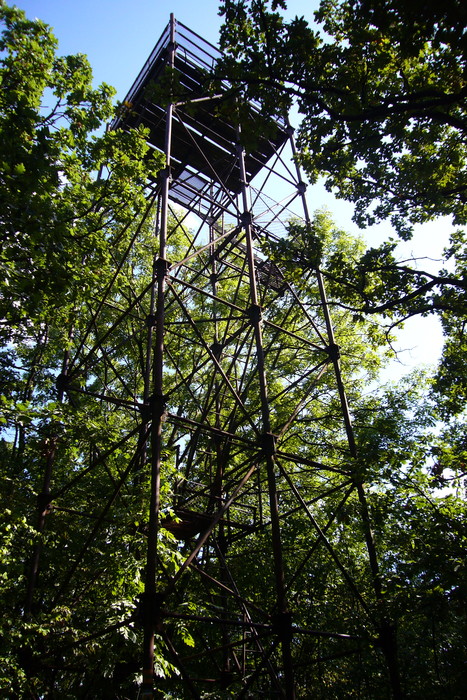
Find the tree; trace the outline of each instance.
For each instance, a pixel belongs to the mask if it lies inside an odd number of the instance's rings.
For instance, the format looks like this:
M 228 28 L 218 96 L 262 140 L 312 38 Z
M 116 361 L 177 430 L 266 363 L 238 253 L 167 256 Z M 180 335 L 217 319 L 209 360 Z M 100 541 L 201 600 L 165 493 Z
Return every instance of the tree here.
M 91 69 L 85 55 L 56 57 L 56 40 L 45 23 L 28 20 L 22 11 L 1 3 L 0 20 L 3 31 L 0 41 L 0 159 L 1 243 L 0 262 L 0 335 L 2 342 L 0 377 L 2 392 L 1 491 L 10 508 L 2 512 L 2 599 L 8 614 L 2 621 L 2 692 L 8 697 L 34 696 L 58 686 L 66 693 L 111 694 L 117 685 L 123 687 L 131 670 L 131 638 L 135 634 L 120 622 L 132 615 L 135 599 L 141 589 L 139 547 L 128 539 L 141 510 L 141 484 L 123 504 L 127 526 L 115 548 L 108 545 L 113 519 L 103 520 L 101 504 L 94 504 L 89 490 L 75 487 L 71 509 L 64 500 L 53 503 L 55 518 L 46 517 L 52 512 L 52 488 L 58 492 L 75 478 L 82 465 L 97 462 L 88 485 L 106 502 L 112 495 L 125 453 L 123 448 L 99 463 L 98 455 L 120 438 L 127 425 L 123 419 L 84 400 L 67 405 L 63 387 L 55 388 L 56 378 L 66 370 L 71 347 L 86 341 L 85 333 L 95 308 L 113 282 L 121 282 L 120 301 L 131 270 L 137 268 L 140 284 L 146 269 L 139 260 L 148 256 L 143 234 L 128 258 L 129 245 L 137 230 L 144 228 L 148 236 L 146 183 L 162 166 L 162 158 L 150 155 L 144 130 L 106 131 L 104 123 L 114 115 L 113 89 L 105 84 L 93 89 Z M 81 550 L 79 533 L 86 539 L 99 518 L 102 524 L 87 552 Z M 71 582 L 62 577 L 70 563 L 81 559 L 84 566 Z M 109 637 L 92 635 L 104 626 L 111 627 L 113 653 L 105 652 Z M 93 377 L 97 392 L 112 378 Z M 114 359 L 122 377 L 127 368 L 121 356 Z M 113 323 L 110 311 L 99 320 L 102 325 Z M 89 581 L 97 574 L 100 583 L 89 591 Z M 134 382 L 134 373 L 129 367 L 124 381 Z M 120 299 L 113 293 L 112 300 L 117 305 Z
M 389 387 L 358 404 L 355 423 L 365 481 L 369 486 L 369 500 L 375 538 L 381 554 L 381 572 L 398 638 L 400 663 L 404 689 L 407 697 L 438 697 L 445 694 L 460 698 L 466 675 L 458 659 L 458 648 L 464 646 L 459 637 L 465 630 L 465 615 L 462 607 L 465 594 L 465 569 L 458 561 L 466 534 L 464 524 L 465 500 L 459 472 L 463 468 L 459 463 L 460 449 L 453 449 L 453 436 L 443 432 L 437 435 L 438 407 L 430 394 L 428 378 L 420 371 L 394 387 Z M 449 488 L 454 482 L 461 490 Z
M 224 2 L 221 7 L 225 17 L 222 40 L 226 58 L 217 66 L 217 77 L 229 80 L 233 94 L 260 101 L 263 115 L 282 115 L 296 102 L 302 120 L 298 130 L 298 157 L 312 182 L 323 176 L 327 187 L 355 204 L 355 220 L 361 227 L 389 218 L 401 238 L 409 238 L 413 226 L 444 214 L 451 215 L 455 224 L 465 225 L 466 42 L 465 38 L 466 10 L 456 1 L 443 8 L 419 3 L 322 2 L 315 18 L 324 31 L 311 28 L 302 17 L 286 21 L 281 12 L 284 2 Z M 432 442 L 432 457 L 422 456 L 417 488 L 423 492 L 424 471 L 434 458 L 433 474 L 439 474 L 439 484 L 456 484 L 462 493 L 464 416 L 466 377 L 462 358 L 465 318 L 465 238 L 462 231 L 453 232 L 440 272 L 420 269 L 410 261 L 399 261 L 394 239 L 373 250 L 335 248 L 323 256 L 320 236 L 314 227 L 291 231 L 289 238 L 271 246 L 270 256 L 298 280 L 306 271 L 319 267 L 327 281 L 331 304 L 355 314 L 356 319 L 373 318 L 392 327 L 411 315 L 439 313 L 448 339 L 434 388 L 438 391 L 433 415 L 447 419 L 452 413 L 461 415 L 446 426 L 441 443 L 420 433 L 418 440 Z M 380 441 L 374 452 L 362 434 L 361 455 L 377 469 L 369 480 L 377 492 L 398 500 L 397 490 L 381 481 L 385 457 Z M 393 463 L 401 479 L 416 461 L 415 453 Z M 400 414 L 394 428 L 400 440 L 407 420 Z M 378 427 L 383 436 L 388 432 L 384 422 L 387 411 L 380 404 L 381 420 Z M 373 516 L 378 517 L 378 496 L 372 499 Z M 395 508 L 387 522 L 402 522 Z M 383 559 L 390 554 L 383 536 Z M 425 504 L 438 502 L 432 491 Z M 421 540 L 425 523 L 419 522 Z
M 1 19 L 4 29 L 0 46 L 2 88 L 0 102 L 1 160 L 0 199 L 2 206 L 2 250 L 1 254 L 2 302 L 1 315 L 3 328 L 18 328 L 26 318 L 33 318 L 64 306 L 64 296 L 71 305 L 78 289 L 89 291 L 109 260 L 110 234 L 113 229 L 115 235 L 145 207 L 144 188 L 148 175 L 161 167 L 160 159 L 145 160 L 148 149 L 143 131 L 103 133 L 103 126 L 113 113 L 112 99 L 115 90 L 104 84 L 96 89 L 92 89 L 92 72 L 85 55 L 55 57 L 56 39 L 41 21 L 31 22 L 20 11 L 2 4 Z
M 312 183 L 322 176 L 327 188 L 355 205 L 355 222 L 362 227 L 388 218 L 401 238 L 409 238 L 414 224 L 430 221 L 441 215 L 449 215 L 456 226 L 467 222 L 466 170 L 467 90 L 465 83 L 467 48 L 465 32 L 467 11 L 463 3 L 454 0 L 441 8 L 434 3 L 375 2 L 371 0 L 334 2 L 323 1 L 315 15 L 317 28 L 310 26 L 303 17 L 286 21 L 280 11 L 286 7 L 283 2 L 227 2 L 221 3 L 225 20 L 221 42 L 227 57 L 218 66 L 218 75 L 228 78 L 235 93 L 260 101 L 264 114 L 282 115 L 295 102 L 301 117 L 298 133 L 298 157 Z M 446 242 L 445 258 L 439 271 L 399 259 L 394 239 L 353 258 L 348 267 L 337 254 L 323 271 L 335 291 L 335 301 L 360 314 L 377 314 L 391 326 L 413 315 L 440 314 L 448 339 L 438 386 L 448 386 L 461 400 L 466 393 L 466 380 L 452 349 L 462 342 L 465 307 L 464 233 L 456 230 Z M 312 243 L 304 234 L 301 261 L 311 267 L 315 262 Z M 281 258 L 285 264 L 296 262 L 293 249 Z
M 298 133 L 300 158 L 311 181 L 324 174 L 326 186 L 356 204 L 356 221 L 362 226 L 390 217 L 399 234 L 408 235 L 411 225 L 445 214 L 452 215 L 455 225 L 467 222 L 465 140 L 467 125 L 467 90 L 465 86 L 467 47 L 464 30 L 467 19 L 467 11 L 462 3 L 455 0 L 442 8 L 433 3 L 373 2 L 369 0 L 322 2 L 314 17 L 324 32 L 310 27 L 303 17 L 286 22 L 276 8 L 285 8 L 285 2 L 259 2 L 227 2 L 221 7 L 226 21 L 222 34 L 222 45 L 228 60 L 220 64 L 219 71 L 226 69 L 236 91 L 260 99 L 267 112 L 281 115 L 296 101 L 302 120 Z
M 4 358 L 1 375 L 5 429 L 0 447 L 2 499 L 11 506 L 2 512 L 2 570 L 0 590 L 3 605 L 0 686 L 5 697 L 126 697 L 134 693 L 145 606 L 142 578 L 147 542 L 151 407 L 151 352 L 156 253 L 153 231 L 157 214 L 142 190 L 161 163 L 147 158 L 144 132 L 93 134 L 94 112 L 109 116 L 108 89 L 93 91 L 84 58 L 54 59 L 51 32 L 41 23 L 27 21 L 20 11 L 2 8 L 5 29 L 2 58 L 7 89 L 1 112 L 6 167 L 3 181 L 5 244 L 3 262 L 11 283 L 2 287 Z M 456 653 L 464 592 L 451 567 L 462 573 L 460 554 L 462 502 L 453 497 L 443 501 L 431 488 L 443 484 L 464 445 L 453 450 L 444 435 L 437 435 L 431 474 L 427 473 L 436 409 L 410 385 L 376 399 L 364 398 L 366 386 L 375 376 L 380 363 L 381 329 L 342 305 L 335 314 L 336 335 L 363 449 L 358 461 L 351 460 L 326 349 L 313 342 L 326 336 L 312 270 L 304 264 L 295 280 L 303 300 L 301 308 L 287 303 L 294 293 L 266 282 L 273 245 L 262 252 L 258 292 L 266 323 L 263 336 L 271 405 L 271 427 L 282 443 L 278 474 L 285 572 L 296 571 L 289 593 L 297 624 L 325 631 L 296 649 L 297 685 L 303 698 L 315 686 L 323 699 L 351 697 L 355 688 L 366 698 L 388 696 L 380 651 L 394 633 L 388 622 L 400 618 L 401 657 L 416 698 L 427 694 L 434 681 L 454 695 L 463 687 Z M 212 275 L 212 247 L 187 230 L 173 211 L 168 228 L 168 259 L 189 261 L 174 268 L 166 304 L 164 440 L 156 591 L 160 592 L 195 544 L 200 529 L 176 538 L 184 524 L 173 505 L 182 492 L 205 505 L 204 515 L 212 514 L 242 473 L 262 457 L 252 436 L 259 429 L 260 395 L 251 318 L 241 311 L 249 302 L 249 282 L 243 243 L 233 235 L 221 239 L 221 261 Z M 234 647 L 246 629 L 238 611 L 250 600 L 260 612 L 257 637 L 261 643 L 262 620 L 270 621 L 274 580 L 261 564 L 270 557 L 270 507 L 264 470 L 257 473 L 263 519 L 252 540 L 233 537 L 227 552 L 225 533 L 231 524 L 226 517 L 194 562 L 193 572 L 203 559 L 209 577 L 202 579 L 187 570 L 177 591 L 177 610 L 166 625 L 171 639 L 189 651 L 186 663 L 209 679 L 217 664 L 215 627 L 201 618 L 222 612 L 239 627 L 225 634 Z M 295 220 L 288 225 L 295 236 L 306 235 L 315 242 L 314 264 L 339 257 L 347 264 L 363 252 L 361 242 L 336 229 L 327 213 L 318 211 L 308 232 Z M 176 676 L 166 639 L 156 634 L 157 675 L 171 677 L 166 697 L 188 697 L 186 678 Z M 368 566 L 360 491 L 363 484 L 370 485 L 369 507 L 382 560 L 380 575 Z M 240 533 L 251 526 L 254 484 L 248 486 L 229 512 Z M 220 548 L 241 590 L 229 603 L 211 579 L 232 585 L 213 548 Z M 206 472 L 222 466 L 227 474 L 220 493 L 198 487 Z M 433 632 L 419 664 L 411 664 L 419 633 L 425 634 L 429 620 Z M 40 97 L 43 86 L 56 95 L 58 105 L 44 114 Z M 212 437 L 195 426 L 204 412 L 221 435 Z M 255 692 L 274 693 L 268 674 L 259 674 Z M 413 558 L 412 533 L 427 543 L 423 557 Z M 201 277 L 217 294 L 194 296 L 193 289 Z M 224 696 L 244 693 L 226 674 Z M 288 464 L 287 451 L 302 452 L 304 462 Z M 287 340 L 277 348 L 278 324 L 283 324 Z M 344 640 L 325 635 L 328 629 L 342 631 Z M 431 656 L 436 655 L 436 673 L 427 673 Z M 307 508 L 297 508 L 297 494 L 307 499 Z M 247 651 L 253 659 L 258 650 L 253 640 Z M 254 419 L 247 420 L 242 405 L 247 405 Z M 418 594 L 423 604 L 411 613 Z M 310 530 L 315 542 L 310 557 Z M 206 392 L 217 381 L 221 389 Z M 318 366 L 319 382 L 311 370 Z

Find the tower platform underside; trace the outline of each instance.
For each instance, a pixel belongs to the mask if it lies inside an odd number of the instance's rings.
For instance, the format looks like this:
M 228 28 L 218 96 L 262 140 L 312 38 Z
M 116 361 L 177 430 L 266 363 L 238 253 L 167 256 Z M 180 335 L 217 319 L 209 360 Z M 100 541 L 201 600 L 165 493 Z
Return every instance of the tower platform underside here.
M 164 153 L 166 146 L 166 110 L 161 101 L 170 99 L 170 82 L 175 99 L 172 123 L 171 172 L 171 199 L 188 208 L 204 194 L 205 206 L 212 207 L 211 215 L 219 215 L 228 200 L 242 191 L 242 181 L 237 154 L 239 140 L 237 124 L 228 117 L 234 107 L 234 100 L 226 84 L 211 86 L 211 75 L 221 54 L 216 48 L 178 22 L 173 68 L 168 66 L 170 43 L 170 27 L 166 28 L 125 99 L 121 115 L 112 123 L 112 128 L 132 129 L 141 125 L 149 129 L 148 143 L 154 148 Z M 245 171 L 249 183 L 288 139 L 286 122 L 269 121 L 268 138 L 258 133 L 254 148 L 245 153 Z M 249 118 L 253 123 L 259 116 L 258 107 L 250 103 Z

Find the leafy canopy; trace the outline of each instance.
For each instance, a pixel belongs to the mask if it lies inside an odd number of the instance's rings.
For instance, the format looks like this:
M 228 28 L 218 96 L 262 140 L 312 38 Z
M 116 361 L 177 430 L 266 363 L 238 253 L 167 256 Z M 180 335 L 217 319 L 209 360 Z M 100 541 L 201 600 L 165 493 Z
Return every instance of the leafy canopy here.
M 312 26 L 302 17 L 284 19 L 285 2 L 258 0 L 226 0 L 221 5 L 225 20 L 221 38 L 226 57 L 218 67 L 219 75 L 228 78 L 235 92 L 260 101 L 265 114 L 282 115 L 295 103 L 302 119 L 298 128 L 298 158 L 312 183 L 322 176 L 327 188 L 355 205 L 354 221 L 362 227 L 388 219 L 402 238 L 410 238 L 413 226 L 447 214 L 459 227 L 467 224 L 467 33 L 467 6 L 459 0 L 450 0 L 441 6 L 434 2 L 401 3 L 396 0 L 322 0 Z M 445 236 L 446 248 L 438 270 L 410 260 L 401 260 L 394 240 L 347 257 L 337 250 L 322 267 L 336 303 L 360 316 L 381 316 L 390 327 L 414 315 L 438 314 L 447 339 L 437 383 L 444 404 L 449 410 L 461 412 L 467 395 L 467 382 L 462 353 L 466 307 L 465 233 L 461 230 L 453 231 L 449 240 L 440 221 L 440 236 Z M 302 232 L 300 258 L 302 268 L 316 266 L 317 242 L 310 232 Z M 288 240 L 276 253 L 276 259 L 293 271 L 297 252 Z
M 77 295 L 88 294 L 110 261 L 111 239 L 145 207 L 144 187 L 148 177 L 161 167 L 160 157 L 145 158 L 148 152 L 144 130 L 104 132 L 103 126 L 115 112 L 112 103 L 114 89 L 105 84 L 93 89 L 91 68 L 84 55 L 55 57 L 57 41 L 47 26 L 39 20 L 29 21 L 21 10 L 1 4 L 0 21 L 4 31 L 0 40 L 0 220 L 1 224 L 0 281 L 0 317 L 5 328 L 17 328 L 38 314 L 46 317 L 52 310 L 73 302 Z
M 311 181 L 324 175 L 326 187 L 356 205 L 355 220 L 362 226 L 389 218 L 402 237 L 408 237 L 413 224 L 446 214 L 453 216 L 454 223 L 464 225 L 467 221 L 466 147 L 467 123 L 467 41 L 464 29 L 467 19 L 467 9 L 461 0 L 451 0 L 441 6 L 434 2 L 401 3 L 396 0 L 323 0 L 314 16 L 319 28 L 311 27 L 303 17 L 286 21 L 278 8 L 286 9 L 285 2 L 257 0 L 224 1 L 221 6 L 225 21 L 221 36 L 226 58 L 219 68 L 239 92 L 261 101 L 264 110 L 272 114 L 283 114 L 295 101 L 302 119 L 298 132 L 299 157 Z
M 144 308 L 121 319 L 121 309 L 133 304 L 151 280 L 154 251 L 151 227 L 136 223 L 146 206 L 143 183 L 161 164 L 147 159 L 144 132 L 95 134 L 95 129 L 112 114 L 109 87 L 91 88 L 91 72 L 84 56 L 55 58 L 55 40 L 45 24 L 28 21 L 22 12 L 2 6 L 3 35 L 0 152 L 4 166 L 0 181 L 3 229 L 1 299 L 2 335 L 7 347 L 1 363 L 2 405 L 8 429 L 0 446 L 2 500 L 12 506 L 2 512 L 2 564 L 0 591 L 3 606 L 0 686 L 6 697 L 118 697 L 133 694 L 141 639 L 135 615 L 146 545 L 148 476 L 142 471 L 121 490 L 113 508 L 105 511 L 138 449 L 134 427 L 139 418 L 131 408 L 93 400 L 106 392 L 115 399 L 141 395 L 144 358 L 141 332 Z M 364 397 L 365 385 L 377 370 L 381 330 L 344 308 L 335 315 L 342 362 L 356 416 L 355 424 L 361 447 L 359 474 L 371 487 L 370 505 L 392 617 L 399 620 L 403 664 L 417 697 L 461 696 L 460 630 L 465 622 L 462 547 L 465 537 L 464 503 L 452 496 L 442 499 L 433 493 L 433 485 L 444 485 L 448 474 L 464 467 L 465 441 L 452 441 L 447 430 L 435 438 L 429 432 L 438 414 L 418 389 L 427 380 L 417 376 L 410 387 L 387 392 L 381 399 Z M 337 579 L 331 560 L 318 550 L 291 594 L 299 621 L 308 626 L 307 611 L 313 610 L 313 625 L 325 629 L 357 627 L 354 599 Z M 336 230 L 327 214 L 319 212 L 307 232 L 291 221 L 290 230 L 300 247 L 290 247 L 296 281 L 311 315 L 320 302 L 307 280 L 310 266 L 350 267 L 363 253 L 361 243 Z M 350 697 L 357 684 L 368 683 L 366 697 L 383 696 L 387 687 L 376 660 L 333 654 L 330 663 L 305 665 L 297 680 L 302 697 L 316 686 L 323 698 Z M 340 414 L 326 375 L 303 414 L 304 428 L 287 436 L 287 444 L 311 458 L 335 449 L 347 468 L 347 452 L 341 448 Z M 197 333 L 191 326 L 183 338 L 177 328 L 181 315 L 173 303 L 166 311 L 173 330 L 167 337 L 167 349 L 182 376 L 200 378 L 186 383 L 169 371 L 168 382 L 177 385 L 171 403 L 197 405 L 211 376 L 202 366 Z M 361 547 L 361 520 L 354 496 L 340 506 L 335 523 L 323 507 L 316 515 L 321 526 L 331 525 L 328 534 L 340 558 L 350 562 L 360 590 L 371 599 L 372 583 Z M 257 554 L 271 543 L 261 530 L 253 547 L 240 539 L 231 551 L 243 592 L 260 604 L 272 596 Z M 54 381 L 68 352 L 92 348 L 98 338 L 101 357 L 89 350 L 70 403 L 57 402 Z M 309 524 L 301 511 L 291 510 L 284 522 L 284 553 L 287 567 L 309 552 Z M 270 392 L 281 394 L 284 382 L 302 374 L 307 356 L 291 344 L 272 365 Z M 53 460 L 53 500 L 43 530 L 32 527 L 46 467 Z M 166 571 L 177 570 L 183 546 L 162 529 L 160 553 Z M 29 618 L 23 620 L 30 554 L 43 547 Z M 178 479 L 169 438 L 162 483 L 162 506 L 171 504 L 170 488 Z M 321 493 L 320 478 L 305 469 L 296 480 L 307 494 Z M 201 646 L 197 625 L 174 630 L 186 646 Z M 241 425 L 232 405 L 225 401 L 223 420 L 230 420 L 232 433 Z M 159 677 L 174 671 L 159 648 L 156 655 Z M 180 606 L 192 605 L 189 587 L 196 587 L 195 577 L 187 577 Z M 321 658 L 323 641 L 310 639 L 307 658 Z M 277 424 L 291 413 L 285 399 L 277 405 Z M 177 226 L 170 246 L 183 248 L 184 232 Z M 286 488 L 280 493 L 284 510 L 295 503 Z M 279 309 L 290 325 L 298 322 L 279 301 Z M 425 469 L 433 451 L 437 459 L 432 477 Z M 338 300 L 338 287 L 330 285 L 330 301 Z M 288 400 L 295 406 L 301 399 L 296 389 Z M 228 276 L 222 283 L 240 298 Z M 193 465 L 194 476 L 205 468 L 202 461 Z M 207 301 L 198 316 L 213 312 Z M 314 244 L 311 258 L 303 253 L 309 243 Z M 180 680 L 178 698 L 187 691 Z M 270 254 L 286 255 L 285 247 Z M 241 458 L 231 453 L 232 466 Z M 188 610 L 204 613 L 201 605 Z M 194 350 L 187 354 L 187 338 Z

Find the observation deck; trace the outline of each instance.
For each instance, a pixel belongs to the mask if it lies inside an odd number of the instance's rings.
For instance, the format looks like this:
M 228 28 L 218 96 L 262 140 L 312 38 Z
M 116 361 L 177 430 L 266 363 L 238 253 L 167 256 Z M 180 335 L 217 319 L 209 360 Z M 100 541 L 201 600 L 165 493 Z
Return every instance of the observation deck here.
M 143 125 L 149 129 L 149 145 L 165 153 L 167 105 L 163 104 L 168 89 L 165 85 L 173 78 L 176 95 L 172 121 L 170 198 L 185 207 L 192 207 L 195 200 L 201 196 L 217 203 L 241 191 L 242 185 L 237 153 L 239 139 L 236 124 L 228 119 L 228 110 L 222 110 L 222 100 L 231 99 L 228 83 L 221 84 L 215 96 L 210 93 L 211 76 L 222 52 L 178 21 L 175 24 L 175 38 L 173 72 L 169 69 L 171 58 L 171 24 L 168 24 L 125 99 L 122 112 L 112 123 L 111 128 L 131 129 Z M 255 146 L 245 156 L 246 174 L 249 183 L 287 139 L 286 122 L 272 121 L 269 138 L 258 134 Z M 249 103 L 250 119 L 254 120 L 260 109 L 254 103 Z

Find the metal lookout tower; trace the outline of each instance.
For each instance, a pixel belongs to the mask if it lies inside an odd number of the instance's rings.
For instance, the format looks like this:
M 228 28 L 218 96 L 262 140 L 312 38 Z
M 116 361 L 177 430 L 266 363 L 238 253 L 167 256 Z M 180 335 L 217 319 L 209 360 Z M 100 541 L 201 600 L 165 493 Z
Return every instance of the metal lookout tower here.
M 355 444 L 340 368 L 340 360 L 321 276 L 317 269 L 297 290 L 268 255 L 269 245 L 280 239 L 293 222 L 310 226 L 304 183 L 294 159 L 293 131 L 286 122 L 262 122 L 254 104 L 242 106 L 250 122 L 260 125 L 257 137 L 244 139 L 232 116 L 235 100 L 209 90 L 209 77 L 220 55 L 214 47 L 172 18 L 126 98 L 125 107 L 111 128 L 148 127 L 151 147 L 165 154 L 166 166 L 157 182 L 147 184 L 156 230 L 144 244 L 152 246 L 153 275 L 137 288 L 120 287 L 111 318 L 109 296 L 97 303 L 81 341 L 66 356 L 58 388 L 75 405 L 86 395 L 111 412 L 116 428 L 107 450 L 90 450 L 89 462 L 74 473 L 70 488 L 55 491 L 54 504 L 105 466 L 107 457 L 133 444 L 133 457 L 114 475 L 99 514 L 83 535 L 83 545 L 58 586 L 56 601 L 63 599 L 74 577 L 88 577 L 83 596 L 93 589 L 93 572 L 85 573 L 86 553 L 105 526 L 108 538 L 121 538 L 128 525 L 119 525 L 119 514 L 133 488 L 143 495 L 145 518 L 135 523 L 144 589 L 126 623 L 141 637 L 144 659 L 140 697 L 208 698 L 311 697 L 329 663 L 343 670 L 349 657 L 379 658 L 378 644 L 393 678 L 390 631 L 381 602 L 382 592 L 363 488 L 354 472 Z M 346 546 L 345 515 L 349 508 L 360 513 L 360 543 L 367 570 L 353 568 L 351 545 Z M 132 346 L 138 374 L 130 386 L 115 358 L 115 350 Z M 172 101 L 160 97 L 172 83 Z M 170 667 L 162 669 L 158 657 L 166 658 Z M 372 582 L 363 592 L 361 579 Z

